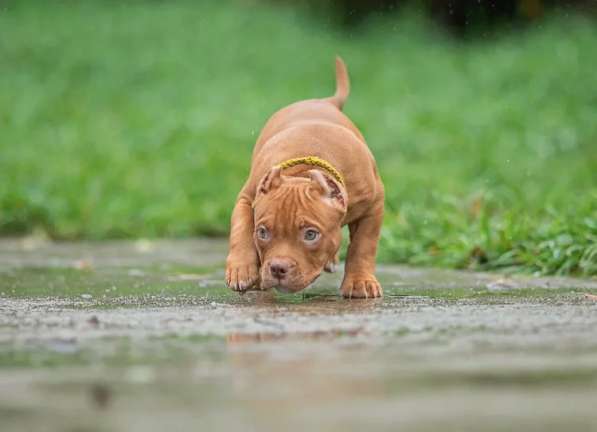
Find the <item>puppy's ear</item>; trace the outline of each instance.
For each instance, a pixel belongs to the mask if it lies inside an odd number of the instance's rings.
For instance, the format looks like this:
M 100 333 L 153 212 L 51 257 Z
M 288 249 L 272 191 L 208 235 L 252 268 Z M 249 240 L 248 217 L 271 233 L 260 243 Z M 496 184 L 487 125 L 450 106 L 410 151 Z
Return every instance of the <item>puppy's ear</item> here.
M 275 165 L 261 180 L 257 189 L 258 194 L 261 193 L 265 194 L 274 189 L 280 186 L 282 182 L 281 175 L 281 168 Z
M 322 195 L 326 202 L 344 212 L 347 210 L 347 194 L 345 189 L 338 181 L 316 169 L 308 171 L 313 185 Z

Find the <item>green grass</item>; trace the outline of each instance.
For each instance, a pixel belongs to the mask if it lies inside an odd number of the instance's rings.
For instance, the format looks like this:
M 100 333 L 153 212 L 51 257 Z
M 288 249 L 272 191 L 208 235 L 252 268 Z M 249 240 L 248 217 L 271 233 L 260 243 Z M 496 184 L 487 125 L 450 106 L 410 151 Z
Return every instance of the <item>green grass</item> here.
M 345 110 L 363 131 L 377 158 L 387 189 L 387 213 L 380 249 L 380 260 L 417 264 L 530 271 L 547 274 L 597 275 L 597 25 L 576 16 L 553 16 L 527 30 L 464 42 L 450 39 L 414 15 L 369 22 L 359 30 L 349 34 L 291 8 L 242 2 L 18 2 L 10 1 L 0 11 L 0 233 L 7 235 L 42 231 L 58 239 L 151 236 L 225 235 L 234 198 L 247 174 L 253 141 L 267 117 L 276 109 L 295 100 L 328 95 L 333 91 L 333 56 L 343 55 L 352 74 L 353 92 Z

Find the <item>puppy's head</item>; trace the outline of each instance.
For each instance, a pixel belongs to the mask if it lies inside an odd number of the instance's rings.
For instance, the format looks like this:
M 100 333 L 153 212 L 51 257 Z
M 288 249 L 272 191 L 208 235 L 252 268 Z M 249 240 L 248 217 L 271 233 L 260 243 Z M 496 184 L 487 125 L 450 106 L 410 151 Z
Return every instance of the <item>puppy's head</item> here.
M 282 292 L 296 292 L 302 290 L 314 281 L 325 268 L 327 270 L 333 266 L 341 241 L 341 224 L 346 212 L 347 196 L 344 187 L 332 177 L 317 170 L 310 170 L 308 178 L 282 176 L 278 167 L 274 167 L 260 182 L 254 204 L 254 220 L 255 226 L 254 239 L 261 263 L 261 282 L 263 290 L 275 287 Z

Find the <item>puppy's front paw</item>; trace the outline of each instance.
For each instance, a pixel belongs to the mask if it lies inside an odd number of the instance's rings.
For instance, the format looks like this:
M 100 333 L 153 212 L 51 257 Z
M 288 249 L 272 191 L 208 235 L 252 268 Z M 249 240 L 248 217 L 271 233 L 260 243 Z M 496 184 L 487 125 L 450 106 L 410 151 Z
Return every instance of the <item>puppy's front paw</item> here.
M 383 296 L 383 291 L 381 286 L 374 275 L 368 274 L 354 274 L 356 275 L 346 274 L 341 287 L 341 292 L 344 298 L 375 298 Z
M 257 285 L 258 285 L 259 275 L 259 269 L 256 263 L 236 263 L 229 260 L 226 267 L 226 283 L 228 287 L 235 291 L 243 292 Z

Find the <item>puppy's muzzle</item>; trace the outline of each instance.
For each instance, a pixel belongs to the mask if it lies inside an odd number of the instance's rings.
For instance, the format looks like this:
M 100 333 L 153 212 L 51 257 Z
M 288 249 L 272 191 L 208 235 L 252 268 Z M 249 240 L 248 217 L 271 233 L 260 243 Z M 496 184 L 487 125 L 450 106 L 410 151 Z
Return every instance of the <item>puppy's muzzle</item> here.
M 269 270 L 272 277 L 280 281 L 282 281 L 287 278 L 291 270 L 294 266 L 290 261 L 282 258 L 275 258 L 270 261 L 269 266 Z

